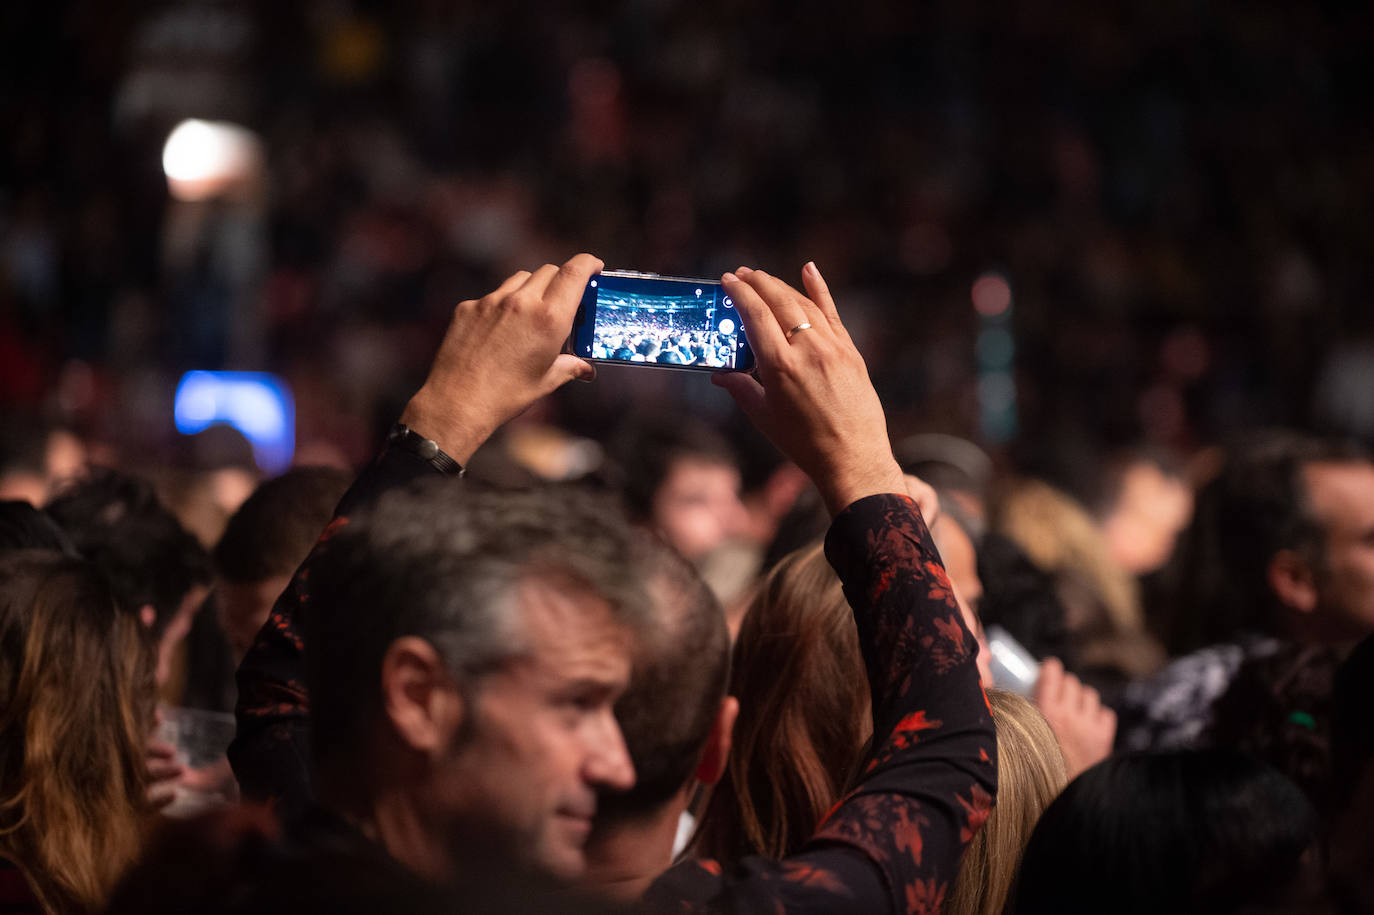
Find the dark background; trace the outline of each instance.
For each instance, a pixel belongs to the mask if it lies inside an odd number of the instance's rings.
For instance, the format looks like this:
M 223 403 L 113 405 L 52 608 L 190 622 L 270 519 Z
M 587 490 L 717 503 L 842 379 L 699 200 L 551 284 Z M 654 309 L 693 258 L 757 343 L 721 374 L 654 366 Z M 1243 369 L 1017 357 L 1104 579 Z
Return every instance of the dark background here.
M 280 372 L 297 392 L 300 444 L 327 443 L 350 461 L 362 460 L 418 382 L 454 302 L 484 293 L 511 272 L 590 249 L 614 266 L 688 276 L 714 275 L 745 262 L 795 280 L 806 259 L 820 264 L 869 362 L 897 435 L 931 429 L 973 437 L 1032 464 L 1046 455 L 1146 443 L 1185 453 L 1248 426 L 1328 426 L 1368 436 L 1374 428 L 1374 267 L 1373 7 L 1365 2 L 844 2 L 443 3 L 439 2 L 7 2 L 0 9 L 0 410 L 68 423 L 116 454 L 158 457 L 175 448 L 170 405 L 177 374 L 189 368 L 252 368 Z M 190 205 L 169 198 L 160 152 L 170 129 L 186 116 L 233 121 L 257 131 L 266 147 L 266 178 L 251 194 Z M 544 415 L 594 435 L 634 403 L 728 417 L 729 399 L 697 375 L 610 369 L 597 384 L 562 393 Z M 979 417 L 974 281 L 992 270 L 1012 287 L 1018 426 L 987 438 Z

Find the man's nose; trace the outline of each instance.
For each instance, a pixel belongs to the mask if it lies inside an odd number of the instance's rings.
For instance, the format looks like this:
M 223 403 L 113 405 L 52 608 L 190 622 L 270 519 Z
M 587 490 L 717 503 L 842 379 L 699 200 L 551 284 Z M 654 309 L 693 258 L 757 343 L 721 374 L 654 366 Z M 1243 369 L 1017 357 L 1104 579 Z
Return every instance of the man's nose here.
M 584 771 L 585 778 L 589 783 L 618 791 L 626 791 L 634 786 L 636 775 L 622 733 L 613 715 L 608 712 L 602 726 L 598 728 Z

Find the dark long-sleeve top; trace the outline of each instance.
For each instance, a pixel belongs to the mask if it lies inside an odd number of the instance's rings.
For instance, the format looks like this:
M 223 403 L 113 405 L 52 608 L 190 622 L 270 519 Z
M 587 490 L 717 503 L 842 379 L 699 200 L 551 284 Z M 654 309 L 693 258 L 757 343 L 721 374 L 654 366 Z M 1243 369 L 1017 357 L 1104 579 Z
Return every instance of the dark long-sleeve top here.
M 964 849 L 990 812 L 996 789 L 996 742 L 990 712 L 975 666 L 976 644 L 964 624 L 939 557 L 914 501 L 903 495 L 887 494 L 860 499 L 835 517 L 825 541 L 826 556 L 840 577 L 854 614 L 872 697 L 875 739 L 857 784 L 826 817 L 813 838 L 797 853 L 779 862 L 751 856 L 726 872 L 714 861 L 685 861 L 664 873 L 647 897 L 666 910 L 793 913 L 890 912 L 938 913 Z
M 889 494 L 862 498 L 836 517 L 826 538 L 826 555 L 839 574 L 854 614 L 872 695 L 875 740 L 859 781 L 822 822 L 814 838 L 795 855 L 781 861 L 749 857 L 727 873 L 712 861 L 688 861 L 668 870 L 650 889 L 647 901 L 667 911 L 800 912 L 937 912 L 964 848 L 990 812 L 996 788 L 996 739 L 974 660 L 976 644 L 963 623 L 940 559 L 914 501 L 903 495 Z M 303 680 L 301 614 L 308 611 L 308 557 L 239 668 L 238 733 L 229 755 L 246 798 L 275 800 L 287 814 L 304 808 L 310 797 L 307 739 L 308 698 Z M 358 480 L 340 505 L 340 518 L 385 491 L 436 470 L 407 452 L 385 452 Z

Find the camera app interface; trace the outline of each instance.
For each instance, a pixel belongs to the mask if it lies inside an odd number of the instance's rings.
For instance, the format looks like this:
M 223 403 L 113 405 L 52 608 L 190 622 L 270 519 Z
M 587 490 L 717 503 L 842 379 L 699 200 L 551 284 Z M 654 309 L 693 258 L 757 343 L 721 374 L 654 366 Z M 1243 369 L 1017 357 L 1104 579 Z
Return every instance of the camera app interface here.
M 596 359 L 720 369 L 740 368 L 746 345 L 735 306 L 718 283 L 622 277 L 602 274 L 591 279 L 583 299 L 584 314 L 591 317 L 591 327 L 580 326 L 578 336 L 579 355 Z

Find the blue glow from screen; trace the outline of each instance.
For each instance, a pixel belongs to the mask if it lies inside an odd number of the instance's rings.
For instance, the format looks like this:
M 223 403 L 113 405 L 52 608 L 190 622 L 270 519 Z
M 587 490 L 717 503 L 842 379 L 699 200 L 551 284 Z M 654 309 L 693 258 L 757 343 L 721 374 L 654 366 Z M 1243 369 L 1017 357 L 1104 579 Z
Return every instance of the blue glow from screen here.
M 239 430 L 252 444 L 256 461 L 264 473 L 277 474 L 289 469 L 294 452 L 295 423 L 294 402 L 289 387 L 282 379 L 270 373 L 218 371 L 189 371 L 182 376 L 175 395 L 174 418 L 177 431 L 183 434 L 194 434 L 220 422 Z

